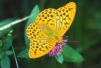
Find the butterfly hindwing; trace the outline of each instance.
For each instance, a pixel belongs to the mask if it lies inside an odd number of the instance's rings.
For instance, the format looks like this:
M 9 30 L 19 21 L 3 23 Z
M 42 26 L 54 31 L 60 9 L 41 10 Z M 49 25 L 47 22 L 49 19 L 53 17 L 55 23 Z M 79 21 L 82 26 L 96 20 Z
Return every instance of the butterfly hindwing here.
M 42 56 L 46 54 L 48 54 L 49 51 L 52 50 L 52 49 L 56 43 L 56 41 L 52 40 L 48 41 L 50 40 L 42 39 L 34 39 L 30 41 L 30 44 L 29 53 L 28 53 L 30 58 L 37 58 Z
M 42 32 L 44 31 L 40 29 L 36 23 L 31 23 L 27 28 L 27 29 L 26 33 L 28 37 L 30 40 L 30 44 L 29 53 L 29 57 L 32 58 L 37 58 L 42 56 L 46 54 L 51 50 L 52 50 L 52 49 L 55 45 L 56 44 L 56 40 L 51 40 L 50 38 L 46 33 L 50 32 L 52 30 L 49 31 L 50 30 L 46 29 L 47 32 Z M 48 28 L 46 27 L 44 25 L 44 29 L 45 28 Z M 41 24 L 42 27 L 41 28 L 43 27 Z
M 41 38 L 48 38 L 48 37 L 45 33 L 41 31 L 39 27 L 38 27 L 36 23 L 31 23 L 27 28 L 26 33 L 29 39 L 32 40 L 38 38 L 36 39 Z

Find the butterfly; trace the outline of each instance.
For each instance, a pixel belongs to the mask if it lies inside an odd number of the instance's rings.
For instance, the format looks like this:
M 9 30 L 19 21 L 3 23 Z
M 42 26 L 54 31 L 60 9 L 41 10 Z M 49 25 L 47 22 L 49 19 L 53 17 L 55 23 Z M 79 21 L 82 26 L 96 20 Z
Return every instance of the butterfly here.
M 53 48 L 54 46 L 55 48 L 56 43 L 62 43 L 62 38 L 67 31 L 71 25 L 73 21 L 75 15 L 76 9 L 76 4 L 73 2 L 71 2 L 69 3 L 64 6 L 57 9 L 51 8 L 46 9 L 41 12 L 40 13 L 37 17 L 35 21 L 36 22 L 31 23 L 27 28 L 26 33 L 28 37 L 30 40 L 30 45 L 28 54 L 30 58 L 38 58 L 45 55 L 46 54 L 50 52 Z

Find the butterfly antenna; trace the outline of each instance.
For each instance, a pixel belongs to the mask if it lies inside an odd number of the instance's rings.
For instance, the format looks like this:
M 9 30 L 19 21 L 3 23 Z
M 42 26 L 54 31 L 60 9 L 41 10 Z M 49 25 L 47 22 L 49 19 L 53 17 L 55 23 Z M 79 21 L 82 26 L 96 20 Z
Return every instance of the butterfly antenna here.
M 75 42 L 75 43 L 80 41 L 67 41 L 70 42 Z

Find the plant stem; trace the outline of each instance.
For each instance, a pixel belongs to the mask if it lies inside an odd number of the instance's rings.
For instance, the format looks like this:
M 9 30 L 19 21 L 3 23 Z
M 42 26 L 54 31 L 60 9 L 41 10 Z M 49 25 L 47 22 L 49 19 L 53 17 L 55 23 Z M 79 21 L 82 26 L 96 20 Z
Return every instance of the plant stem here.
M 28 16 L 27 16 L 21 19 L 19 19 L 8 24 L 4 26 L 0 27 L 0 31 L 6 29 L 10 27 L 23 21 L 31 17 L 32 15 Z
M 13 52 L 16 64 L 17 68 L 19 68 L 18 63 L 15 52 L 13 46 L 14 45 L 11 45 Z

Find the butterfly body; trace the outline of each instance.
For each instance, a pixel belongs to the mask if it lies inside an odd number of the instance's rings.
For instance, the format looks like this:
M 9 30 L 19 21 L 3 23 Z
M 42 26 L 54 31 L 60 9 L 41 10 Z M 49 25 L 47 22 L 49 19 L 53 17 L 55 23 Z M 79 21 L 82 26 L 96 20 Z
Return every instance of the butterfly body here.
M 71 2 L 69 3 L 64 6 L 57 9 L 50 8 L 48 9 L 43 10 L 37 17 L 35 22 L 30 24 L 27 28 L 27 29 L 26 33 L 29 39 L 30 39 L 30 43 L 29 54 L 30 58 L 37 58 L 42 56 L 48 53 L 55 47 L 56 43 L 60 43 L 61 44 L 63 40 L 62 39 L 63 36 L 69 28 L 74 18 L 76 9 L 76 6 L 74 2 Z
M 52 40 L 56 40 L 56 42 L 61 43 L 62 43 L 62 38 L 63 37 L 59 36 L 59 34 L 47 26 L 43 24 L 40 25 L 39 23 L 38 25 L 41 31 L 45 33 L 48 37 L 48 38 Z

